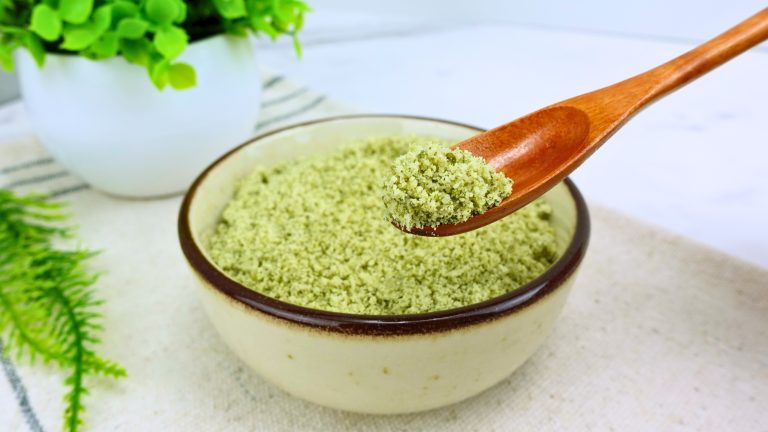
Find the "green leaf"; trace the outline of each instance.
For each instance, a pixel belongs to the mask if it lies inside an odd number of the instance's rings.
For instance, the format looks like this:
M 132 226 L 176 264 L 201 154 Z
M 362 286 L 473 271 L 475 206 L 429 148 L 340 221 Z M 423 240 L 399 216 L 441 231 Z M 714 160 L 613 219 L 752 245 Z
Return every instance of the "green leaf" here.
M 159 25 L 164 26 L 172 23 L 174 19 L 178 16 L 180 12 L 179 7 L 175 0 L 147 0 L 145 7 L 145 12 L 150 20 Z
M 42 42 L 40 38 L 35 34 L 30 32 L 26 35 L 25 40 L 25 45 L 31 54 L 36 63 L 38 67 L 43 67 L 45 59 L 45 50 Z
M 153 64 L 149 69 L 150 77 L 153 83 L 158 89 L 162 90 L 168 83 L 168 78 L 169 62 L 166 60 L 162 60 Z
M 167 73 L 168 75 L 168 81 L 173 88 L 177 90 L 187 89 L 196 85 L 196 75 L 195 71 L 191 65 L 184 63 L 177 63 L 170 66 Z
M 13 57 L 13 53 L 15 46 L 5 43 L 0 43 L 0 67 L 9 72 L 13 71 L 14 64 Z
M 246 16 L 246 8 L 244 0 L 213 0 L 214 5 L 219 13 L 225 18 L 230 19 L 234 19 L 244 17 Z
M 126 39 L 120 39 L 120 51 L 125 60 L 131 63 L 147 66 L 150 60 L 150 54 L 152 51 L 152 45 L 150 41 L 143 38 L 134 40 Z
M 178 0 L 179 12 L 175 18 L 174 17 L 173 23 L 179 24 L 184 22 L 186 20 L 188 9 L 187 5 L 184 1 Z
M 293 47 L 297 57 L 299 60 L 302 59 L 303 54 L 302 47 L 300 41 L 295 33 L 292 36 Z
M 136 17 L 139 13 L 139 7 L 134 3 L 129 1 L 123 0 L 118 0 L 112 4 L 112 22 L 119 22 L 125 18 L 132 18 Z
M 290 3 L 294 8 L 300 12 L 311 12 L 312 8 L 308 5 L 302 1 L 296 0 L 292 0 Z
M 251 26 L 256 32 L 260 31 L 266 33 L 273 41 L 279 36 L 279 32 L 272 27 L 271 23 L 268 22 L 265 17 L 252 15 L 250 18 L 250 22 Z
M 154 45 L 161 54 L 168 59 L 174 59 L 183 52 L 187 45 L 188 36 L 184 30 L 178 27 L 172 26 L 162 28 L 156 32 L 154 39 Z
M 60 37 L 62 28 L 62 22 L 57 12 L 49 6 L 44 4 L 39 4 L 33 9 L 31 19 L 30 30 L 34 32 L 46 41 L 54 41 Z
M 62 20 L 74 24 L 80 24 L 85 22 L 91 14 L 93 7 L 93 0 L 61 0 L 59 4 L 59 15 Z
M 7 38 L 3 38 L 4 34 L 9 35 L 20 35 L 25 33 L 26 29 L 15 27 L 6 26 L 2 24 L 0 24 L 0 40 L 8 40 Z
M 64 40 L 60 47 L 67 50 L 74 51 L 81 51 L 93 44 L 110 26 L 111 18 L 111 5 L 105 5 L 96 9 L 90 20 L 82 24 L 75 25 L 65 24 L 62 31 Z
M 245 20 L 228 20 L 223 23 L 225 33 L 241 37 L 245 37 L 248 36 L 248 26 Z
M 95 10 L 91 19 L 97 32 L 101 34 L 110 28 L 112 16 L 112 5 L 104 5 L 99 7 Z
M 83 50 L 92 44 L 99 38 L 100 34 L 92 23 L 88 23 L 86 24 L 70 27 L 65 26 L 64 31 L 63 29 L 64 40 L 60 47 L 67 50 L 74 51 L 81 51 Z
M 119 36 L 114 32 L 106 32 L 91 46 L 90 50 L 96 59 L 102 59 L 114 57 L 117 54 L 119 46 Z
M 269 0 L 246 0 L 246 5 L 248 12 L 248 16 L 263 16 L 269 14 L 270 4 Z
M 272 10 L 275 17 L 280 21 L 286 22 L 290 22 L 293 14 L 293 10 L 290 3 L 280 0 L 272 0 Z
M 294 36 L 303 28 L 304 22 L 304 16 L 303 12 L 299 12 L 296 16 L 295 20 L 293 24 L 293 32 Z
M 124 18 L 119 23 L 117 27 L 117 34 L 121 37 L 129 39 L 137 39 L 143 37 L 148 28 L 149 24 L 145 21 L 139 18 Z

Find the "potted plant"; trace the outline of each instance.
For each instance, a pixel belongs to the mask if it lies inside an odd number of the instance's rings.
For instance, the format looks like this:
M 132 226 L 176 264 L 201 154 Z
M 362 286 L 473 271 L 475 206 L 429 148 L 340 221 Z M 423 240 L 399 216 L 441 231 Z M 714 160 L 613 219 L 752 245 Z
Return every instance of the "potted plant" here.
M 22 95 L 38 137 L 59 161 L 97 189 L 120 196 L 143 197 L 167 195 L 183 191 L 199 171 L 221 153 L 251 136 L 259 111 L 261 87 L 254 50 L 247 35 L 266 35 L 273 39 L 284 34 L 293 37 L 296 50 L 300 54 L 297 36 L 309 7 L 300 0 L 0 0 L 0 63 L 7 71 L 17 67 Z

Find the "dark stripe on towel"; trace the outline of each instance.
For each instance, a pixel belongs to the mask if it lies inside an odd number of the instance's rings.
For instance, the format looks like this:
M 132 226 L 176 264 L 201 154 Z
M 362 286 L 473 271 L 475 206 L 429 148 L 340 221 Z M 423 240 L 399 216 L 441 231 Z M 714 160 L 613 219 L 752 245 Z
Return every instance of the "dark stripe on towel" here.
M 5 174 L 21 170 L 32 167 L 48 164 L 54 162 L 53 158 L 48 157 L 38 159 L 9 166 L 8 167 L 0 168 L 0 174 Z
M 270 88 L 284 80 L 284 76 L 274 76 L 274 77 L 267 79 L 263 84 L 263 88 L 266 89 Z
M 62 171 L 60 172 L 22 179 L 9 183 L 1 187 L 7 189 L 27 185 L 45 181 L 60 178 L 70 174 L 66 171 Z
M 286 95 L 262 102 L 262 107 L 267 107 L 279 104 L 288 101 L 304 94 L 309 90 L 306 88 L 302 88 L 297 90 Z
M 59 197 L 73 193 L 81 191 L 90 189 L 90 185 L 84 183 L 76 185 L 70 187 L 54 190 L 50 194 L 51 197 Z
M 311 110 L 323 102 L 327 98 L 324 96 L 319 96 L 307 104 L 297 109 L 262 121 L 257 124 L 256 129 L 257 131 L 262 129 L 272 124 L 279 122 L 285 121 L 298 116 L 307 112 Z
M 7 379 L 15 396 L 20 409 L 30 430 L 34 432 L 43 432 L 43 429 L 31 404 L 26 389 L 13 364 L 6 356 L 0 354 L 0 363 L 1 363 Z M 0 342 L 0 353 L 2 353 L 4 347 L 2 339 Z

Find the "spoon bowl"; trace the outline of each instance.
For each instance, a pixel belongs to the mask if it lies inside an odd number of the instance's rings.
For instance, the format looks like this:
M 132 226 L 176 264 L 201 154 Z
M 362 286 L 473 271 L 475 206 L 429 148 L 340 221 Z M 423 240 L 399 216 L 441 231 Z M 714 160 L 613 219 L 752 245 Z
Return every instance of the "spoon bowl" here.
M 474 217 L 459 224 L 446 224 L 436 227 L 411 228 L 410 233 L 432 236 L 444 236 L 457 234 L 472 230 L 499 219 L 522 207 L 544 193 L 563 179 L 558 176 L 543 176 L 539 173 L 557 173 L 558 168 L 565 165 L 575 165 L 579 163 L 578 157 L 590 148 L 585 145 L 590 128 L 589 117 L 576 107 L 561 106 L 542 109 L 517 120 L 473 137 L 458 144 L 454 147 L 484 158 L 494 168 L 514 180 L 512 193 L 499 204 L 483 214 L 484 218 Z

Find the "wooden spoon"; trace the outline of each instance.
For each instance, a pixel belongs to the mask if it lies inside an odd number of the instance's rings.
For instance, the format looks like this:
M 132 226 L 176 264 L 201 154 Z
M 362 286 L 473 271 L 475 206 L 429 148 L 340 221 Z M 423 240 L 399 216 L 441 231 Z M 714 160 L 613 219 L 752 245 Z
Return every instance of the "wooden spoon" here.
M 512 194 L 495 207 L 462 223 L 420 228 L 402 229 L 413 234 L 433 236 L 449 236 L 473 230 L 498 220 L 531 202 L 561 181 L 580 165 L 635 114 L 644 107 L 699 77 L 768 38 L 768 7 L 717 37 L 658 67 L 616 84 L 551 105 L 508 123 L 472 137 L 453 146 L 484 158 L 490 165 L 514 180 Z

